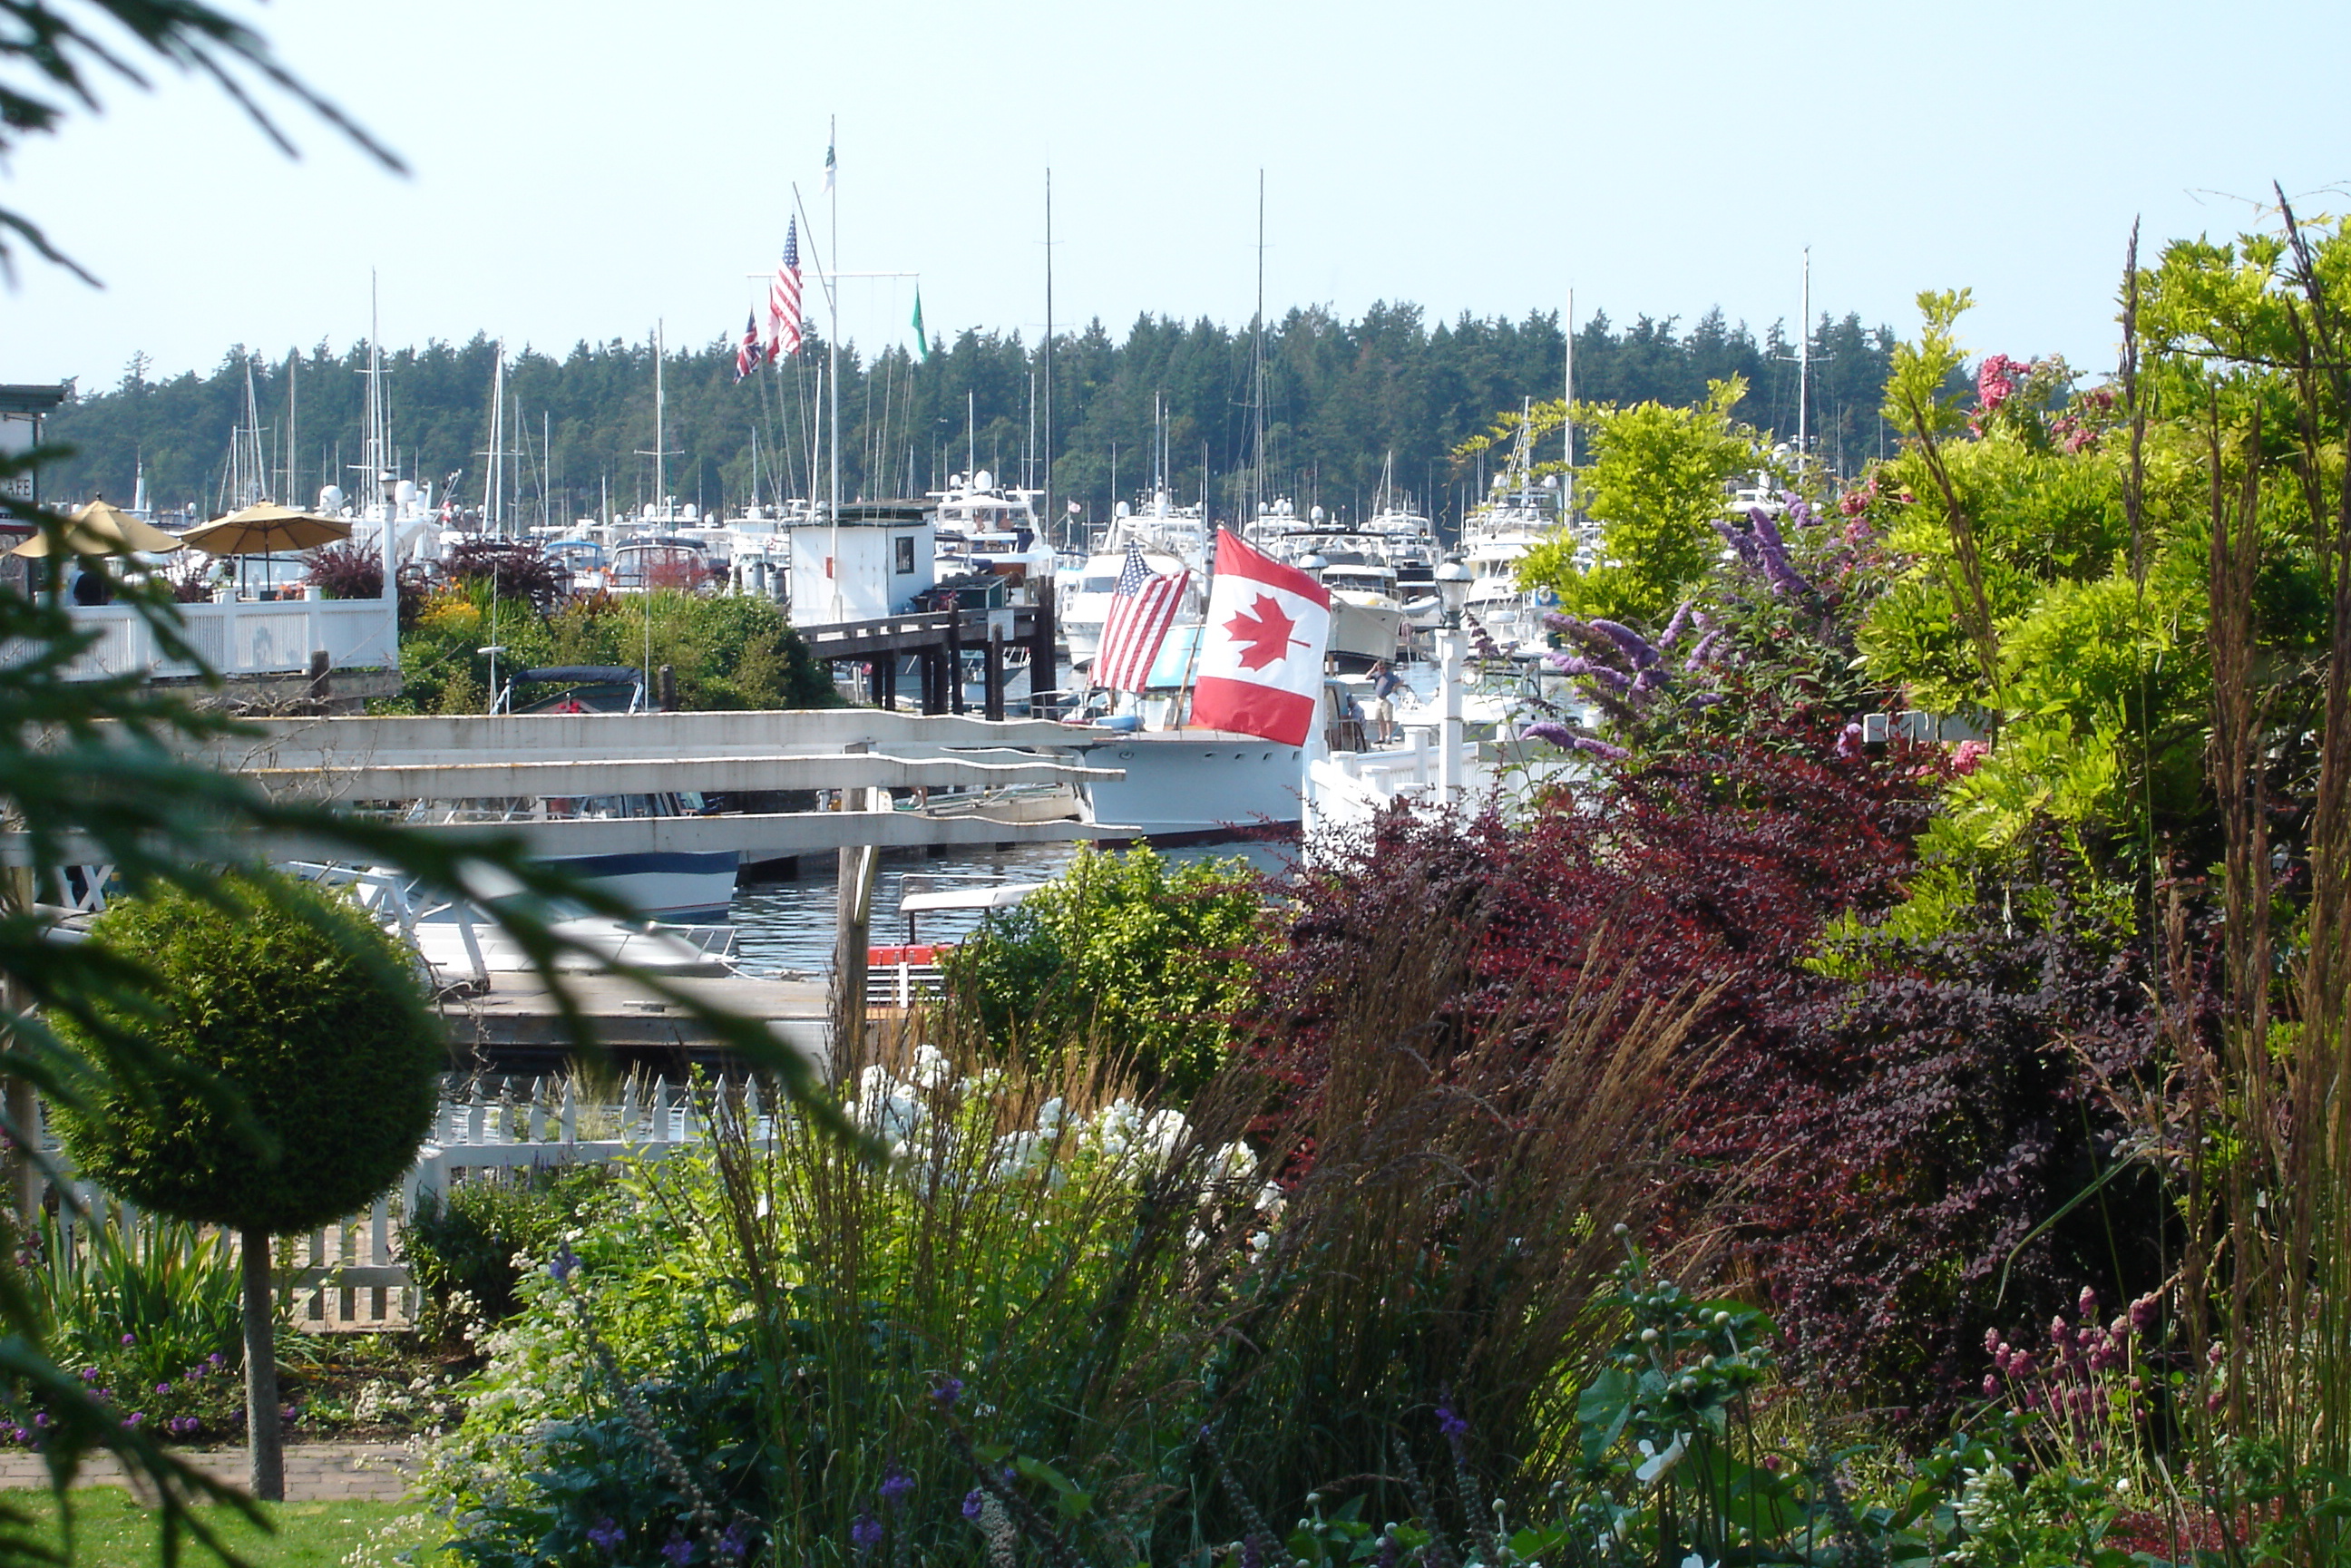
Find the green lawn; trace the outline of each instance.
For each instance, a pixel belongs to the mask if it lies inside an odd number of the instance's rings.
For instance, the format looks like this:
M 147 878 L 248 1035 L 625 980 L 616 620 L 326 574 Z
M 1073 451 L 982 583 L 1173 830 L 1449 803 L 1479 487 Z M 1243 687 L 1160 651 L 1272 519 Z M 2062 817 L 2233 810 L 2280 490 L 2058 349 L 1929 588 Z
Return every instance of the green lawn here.
M 435 1523 L 413 1503 L 345 1501 L 265 1505 L 277 1532 L 266 1533 L 227 1508 L 210 1511 L 204 1516 L 241 1562 L 261 1568 L 393 1568 L 394 1554 L 434 1539 Z M 152 1516 L 120 1487 L 93 1487 L 74 1492 L 74 1563 L 98 1568 L 131 1568 L 162 1562 L 159 1531 Z M 46 1540 L 57 1546 L 55 1500 L 47 1490 L 0 1492 L 0 1502 L 26 1511 L 47 1523 Z M 206 1568 L 217 1559 L 191 1542 L 179 1560 L 192 1568 Z

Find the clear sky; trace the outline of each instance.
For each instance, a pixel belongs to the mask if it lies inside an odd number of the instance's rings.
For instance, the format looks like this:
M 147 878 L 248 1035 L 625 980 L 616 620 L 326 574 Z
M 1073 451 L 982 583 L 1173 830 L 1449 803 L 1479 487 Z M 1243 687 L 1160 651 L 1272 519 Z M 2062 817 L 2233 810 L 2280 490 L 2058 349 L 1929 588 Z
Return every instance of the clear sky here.
M 1266 175 L 1264 291 L 1270 311 L 1408 299 L 1437 317 L 1557 309 L 1694 317 L 1714 303 L 1758 329 L 1798 315 L 1801 253 L 1811 246 L 1814 308 L 1908 329 L 1919 287 L 1971 286 L 1969 349 L 2112 363 L 2114 291 L 2133 216 L 2151 238 L 2238 230 L 2274 178 L 2307 210 L 2343 210 L 2351 181 L 2351 102 L 2328 74 L 2351 50 L 2351 5 L 2315 3 L 2138 4 L 1572 3 L 1217 0 L 1154 7 L 1065 0 L 877 0 L 809 6 L 763 0 L 224 1 L 274 38 L 284 59 L 401 153 L 413 172 L 385 174 L 297 109 L 277 104 L 304 156 L 284 160 L 207 84 L 164 70 L 153 93 L 108 88 L 104 113 L 24 148 L 0 178 L 0 194 L 106 281 L 99 291 L 31 259 L 0 297 L 0 381 L 113 385 L 136 350 L 164 374 L 213 365 L 232 342 L 267 351 L 364 337 L 372 270 L 389 345 L 487 332 L 559 353 L 579 339 L 642 338 L 659 319 L 674 345 L 735 335 L 780 246 L 795 180 L 831 248 L 820 165 L 838 116 L 840 267 L 918 273 L 928 326 L 1040 331 L 1045 319 L 1044 184 L 1052 171 L 1056 325 L 1100 317 L 1119 335 L 1140 311 L 1246 322 L 1257 295 L 1259 170 Z M 842 331 L 867 346 L 906 334 L 910 282 L 844 282 Z

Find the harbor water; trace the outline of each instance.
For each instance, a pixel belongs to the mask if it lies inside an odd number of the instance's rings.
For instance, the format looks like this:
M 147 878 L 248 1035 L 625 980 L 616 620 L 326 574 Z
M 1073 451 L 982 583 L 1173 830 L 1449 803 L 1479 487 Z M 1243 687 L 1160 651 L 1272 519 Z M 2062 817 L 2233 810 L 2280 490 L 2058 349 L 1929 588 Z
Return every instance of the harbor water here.
M 798 878 L 737 888 L 731 910 L 740 965 L 747 973 L 821 975 L 830 968 L 837 920 L 837 855 L 828 853 L 804 857 Z M 883 946 L 908 939 L 898 903 L 906 892 L 946 891 L 960 883 L 1043 882 L 1062 874 L 1078 849 L 1075 843 L 1045 843 L 1002 848 L 958 847 L 938 855 L 916 851 L 885 852 L 876 869 L 871 940 Z M 1290 863 L 1291 847 L 1253 841 L 1171 846 L 1160 852 L 1172 862 L 1184 862 L 1239 857 L 1259 873 L 1280 873 Z M 952 942 L 968 935 L 984 917 L 981 912 L 957 910 L 924 915 L 916 930 L 922 942 Z

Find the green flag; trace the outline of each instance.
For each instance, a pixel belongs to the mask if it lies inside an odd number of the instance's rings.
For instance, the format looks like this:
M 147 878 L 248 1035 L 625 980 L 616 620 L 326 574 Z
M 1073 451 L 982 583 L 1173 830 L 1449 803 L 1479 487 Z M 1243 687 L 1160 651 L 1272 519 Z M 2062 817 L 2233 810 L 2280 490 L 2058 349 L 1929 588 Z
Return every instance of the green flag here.
M 915 290 L 912 319 L 912 328 L 917 341 L 918 354 L 922 362 L 927 362 L 929 353 L 918 285 Z

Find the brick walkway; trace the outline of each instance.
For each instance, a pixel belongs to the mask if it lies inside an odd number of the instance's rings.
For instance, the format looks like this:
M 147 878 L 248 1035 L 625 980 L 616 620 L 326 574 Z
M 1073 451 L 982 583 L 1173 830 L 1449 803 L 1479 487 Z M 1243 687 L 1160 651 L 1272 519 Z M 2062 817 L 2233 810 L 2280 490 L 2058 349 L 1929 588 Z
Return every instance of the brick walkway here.
M 398 1500 L 405 1497 L 419 1459 L 415 1452 L 404 1445 L 357 1443 L 288 1443 L 284 1457 L 287 1501 L 309 1501 L 346 1500 Z M 242 1488 L 248 1474 L 246 1450 L 240 1448 L 180 1450 L 182 1457 L 207 1474 Z M 20 1450 L 0 1454 L 0 1489 L 45 1488 L 49 1480 L 46 1467 L 38 1457 Z M 124 1473 L 111 1457 L 100 1457 L 83 1466 L 76 1485 L 123 1485 Z

